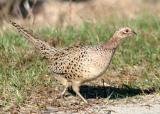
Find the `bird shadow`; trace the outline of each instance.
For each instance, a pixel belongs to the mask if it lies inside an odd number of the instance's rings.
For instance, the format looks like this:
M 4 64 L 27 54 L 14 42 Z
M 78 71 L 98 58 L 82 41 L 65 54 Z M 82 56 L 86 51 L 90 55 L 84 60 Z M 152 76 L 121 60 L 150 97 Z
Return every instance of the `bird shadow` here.
M 123 98 L 130 97 L 143 94 L 152 94 L 156 91 L 155 88 L 139 89 L 141 88 L 133 88 L 126 85 L 124 85 L 124 86 L 120 88 L 107 86 L 108 87 L 104 86 L 96 86 L 82 85 L 80 88 L 80 93 L 87 99 L 103 98 L 105 98 L 109 97 L 109 99 Z M 70 88 L 68 88 L 68 92 L 72 94 L 72 95 L 76 95 L 74 91 Z

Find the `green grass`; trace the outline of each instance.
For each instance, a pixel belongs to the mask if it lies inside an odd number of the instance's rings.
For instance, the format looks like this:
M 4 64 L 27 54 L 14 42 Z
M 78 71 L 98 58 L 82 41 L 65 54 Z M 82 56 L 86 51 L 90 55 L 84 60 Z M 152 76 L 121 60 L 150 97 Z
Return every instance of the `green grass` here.
M 142 15 L 137 17 L 133 20 L 120 20 L 117 22 L 115 18 L 105 23 L 95 23 L 97 24 L 87 23 L 87 22 L 82 25 L 78 27 L 68 27 L 64 29 L 56 28 L 52 28 L 38 29 L 34 32 L 42 36 L 42 40 L 57 39 L 57 47 L 61 47 L 68 46 L 79 41 L 83 44 L 97 44 L 98 42 L 102 42 L 108 39 L 113 33 L 117 28 L 124 26 L 128 26 L 132 28 L 136 31 L 138 35 L 133 38 L 128 39 L 124 40 L 118 49 L 116 53 L 112 62 L 112 66 L 110 70 L 118 71 L 121 68 L 133 68 L 138 67 L 136 75 L 139 79 L 129 83 L 124 83 L 131 87 L 136 88 L 145 88 L 154 87 L 159 93 L 160 81 L 160 22 L 159 17 Z M 28 54 L 28 52 L 34 49 L 20 36 L 18 35 L 17 31 L 6 31 L 0 38 L 0 106 L 5 106 L 13 102 L 20 104 L 25 102 L 26 97 L 31 94 L 31 90 L 39 85 L 52 85 L 55 81 L 44 77 L 47 73 L 47 69 L 46 62 L 36 53 Z

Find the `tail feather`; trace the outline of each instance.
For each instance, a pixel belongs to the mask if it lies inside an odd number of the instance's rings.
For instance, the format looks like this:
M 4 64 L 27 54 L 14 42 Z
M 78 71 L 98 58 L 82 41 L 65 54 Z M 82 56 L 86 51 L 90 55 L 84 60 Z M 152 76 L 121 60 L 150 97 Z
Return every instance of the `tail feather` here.
M 25 38 L 39 51 L 41 52 L 39 53 L 43 54 L 41 55 L 47 58 L 49 58 L 50 54 L 56 51 L 56 49 L 52 47 L 47 43 L 43 41 L 40 40 L 40 38 L 39 40 L 37 36 L 33 35 L 33 33 L 26 30 L 22 27 L 14 22 L 13 22 L 10 20 L 11 25 L 13 26 L 18 30 L 20 34 L 24 36 L 24 38 Z

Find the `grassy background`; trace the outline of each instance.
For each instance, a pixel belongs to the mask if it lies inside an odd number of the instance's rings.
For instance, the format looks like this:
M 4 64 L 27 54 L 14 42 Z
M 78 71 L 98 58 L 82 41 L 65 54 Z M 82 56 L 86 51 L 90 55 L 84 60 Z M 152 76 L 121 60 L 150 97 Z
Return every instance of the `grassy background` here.
M 106 83 L 110 83 L 111 86 L 116 86 L 120 87 L 125 84 L 129 87 L 142 89 L 147 88 L 154 88 L 159 93 L 160 81 L 160 21 L 158 17 L 149 15 L 141 15 L 132 20 L 120 20 L 118 21 L 114 18 L 104 23 L 99 22 L 94 24 L 92 23 L 85 23 L 78 27 L 74 27 L 70 26 L 64 29 L 58 28 L 44 28 L 38 29 L 33 32 L 40 35 L 42 40 L 48 41 L 51 45 L 56 45 L 56 47 L 62 47 L 72 45 L 75 43 L 88 44 L 96 44 L 104 41 L 110 37 L 118 27 L 128 26 L 132 28 L 136 31 L 138 35 L 134 38 L 126 39 L 119 47 L 114 57 L 110 67 L 106 73 L 105 73 L 103 78 Z M 0 107 L 4 107 L 10 104 L 15 103 L 20 105 L 26 103 L 26 99 L 32 94 L 32 90 L 40 86 L 44 86 L 53 87 L 56 82 L 49 75 L 48 77 L 46 62 L 38 54 L 34 52 L 34 48 L 27 43 L 25 39 L 24 39 L 18 34 L 16 30 L 10 30 L 4 32 L 0 37 Z M 118 77 L 118 78 L 115 82 L 114 80 Z M 122 83 L 116 83 L 120 81 Z

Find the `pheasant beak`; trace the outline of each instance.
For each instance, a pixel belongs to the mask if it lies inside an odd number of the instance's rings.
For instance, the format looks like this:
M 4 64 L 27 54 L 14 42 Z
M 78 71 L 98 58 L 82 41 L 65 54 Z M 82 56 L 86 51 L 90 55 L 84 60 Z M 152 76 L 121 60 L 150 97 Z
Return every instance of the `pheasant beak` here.
M 135 35 L 136 35 L 138 34 L 134 31 L 131 32 Z

